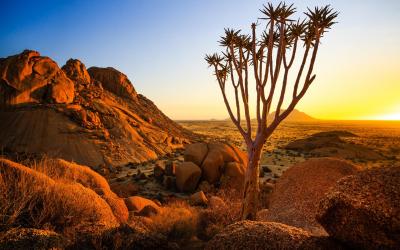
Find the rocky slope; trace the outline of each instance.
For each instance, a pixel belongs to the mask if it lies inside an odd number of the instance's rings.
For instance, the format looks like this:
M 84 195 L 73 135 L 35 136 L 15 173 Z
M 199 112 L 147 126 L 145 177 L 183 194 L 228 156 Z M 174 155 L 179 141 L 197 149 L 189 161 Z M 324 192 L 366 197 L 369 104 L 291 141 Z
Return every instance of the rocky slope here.
M 9 152 L 26 153 L 30 155 L 38 155 L 45 154 L 51 157 L 57 157 L 93 167 L 102 166 L 121 165 L 133 162 L 143 162 L 171 152 L 176 148 L 180 148 L 191 139 L 194 135 L 171 120 L 160 111 L 153 102 L 142 95 L 137 93 L 126 75 L 113 68 L 103 68 L 93 67 L 87 70 L 84 64 L 75 59 L 71 59 L 60 69 L 54 61 L 47 57 L 41 56 L 38 52 L 26 50 L 20 54 L 0 59 L 0 148 L 5 153 Z

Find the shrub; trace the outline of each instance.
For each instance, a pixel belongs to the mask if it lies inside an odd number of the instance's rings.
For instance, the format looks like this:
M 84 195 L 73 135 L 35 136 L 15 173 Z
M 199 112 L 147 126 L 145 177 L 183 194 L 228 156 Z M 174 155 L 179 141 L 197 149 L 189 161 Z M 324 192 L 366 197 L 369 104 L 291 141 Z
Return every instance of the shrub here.
M 108 228 L 118 226 L 118 223 L 111 210 L 109 205 L 92 190 L 75 183 L 58 182 L 41 173 L 21 165 L 5 159 L 0 159 L 0 223 L 4 226 L 20 226 L 44 229 L 51 229 L 57 232 L 62 232 L 75 229 L 88 230 L 95 228 Z
M 227 206 L 219 206 L 209 207 L 204 209 L 200 209 L 199 212 L 197 233 L 199 238 L 203 240 L 208 240 L 218 233 L 227 226 L 240 220 L 241 204 L 240 194 L 238 191 L 231 189 L 219 189 L 214 195 L 222 199 Z
M 70 184 L 79 183 L 85 187 L 93 190 L 105 200 L 111 208 L 116 218 L 122 223 L 128 222 L 129 213 L 124 201 L 111 191 L 110 187 L 106 179 L 102 176 L 86 166 L 80 165 L 60 159 L 53 159 L 43 158 L 42 160 L 31 163 L 31 168 L 46 175 L 59 182 L 69 183 Z
M 162 208 L 158 214 L 151 217 L 152 221 L 152 229 L 161 234 L 166 235 L 169 239 L 176 240 L 180 240 L 189 239 L 197 234 L 197 230 L 198 218 L 198 211 L 194 208 L 190 206 L 184 201 L 173 201 Z

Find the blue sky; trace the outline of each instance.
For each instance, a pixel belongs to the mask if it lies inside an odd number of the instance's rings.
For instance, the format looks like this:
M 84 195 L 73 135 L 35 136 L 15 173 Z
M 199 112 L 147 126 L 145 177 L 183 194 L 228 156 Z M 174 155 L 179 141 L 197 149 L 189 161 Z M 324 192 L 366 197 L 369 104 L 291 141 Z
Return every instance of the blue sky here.
M 213 52 L 219 50 L 217 42 L 225 27 L 238 28 L 248 30 L 250 24 L 261 16 L 259 10 L 266 1 L 214 0 L 196 0 L 88 1 L 84 0 L 78 1 L 6 1 L 2 0 L 0 31 L 0 58 L 18 53 L 27 48 L 39 51 L 43 55 L 51 57 L 61 66 L 70 58 L 78 58 L 88 66 L 112 66 L 127 74 L 138 91 L 154 101 L 166 114 L 175 119 L 225 118 L 227 114 L 217 85 L 203 59 L 205 53 Z M 316 87 L 312 88 L 298 107 L 316 117 L 338 119 L 365 119 L 400 111 L 400 92 L 396 94 L 396 90 L 400 91 L 399 63 L 400 53 L 399 47 L 400 41 L 400 1 L 391 0 L 381 1 L 363 0 L 345 1 L 313 1 L 293 1 L 300 11 L 305 11 L 307 6 L 323 5 L 329 3 L 340 12 L 339 22 L 324 40 L 318 60 Z

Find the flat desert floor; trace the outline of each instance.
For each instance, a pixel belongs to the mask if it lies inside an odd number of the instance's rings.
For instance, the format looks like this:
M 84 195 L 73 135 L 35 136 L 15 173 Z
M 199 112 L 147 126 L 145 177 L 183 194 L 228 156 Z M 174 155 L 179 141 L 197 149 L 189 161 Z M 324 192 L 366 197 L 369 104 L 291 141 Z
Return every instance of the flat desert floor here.
M 357 136 L 341 137 L 348 145 L 362 146 L 372 150 L 383 156 L 382 159 L 374 160 L 368 160 L 361 157 L 348 158 L 346 159 L 364 167 L 375 167 L 398 164 L 400 157 L 400 122 L 388 121 L 315 121 L 311 122 L 283 122 L 274 132 L 265 144 L 261 162 L 261 167 L 266 166 L 272 171 L 265 174 L 264 179 L 269 179 L 273 180 L 277 178 L 289 167 L 308 158 L 317 157 L 319 156 L 311 153 L 304 153 L 294 150 L 289 150 L 285 149 L 286 145 L 297 140 L 310 137 L 312 135 L 320 132 L 339 131 L 346 131 L 354 134 Z M 246 149 L 241 136 L 234 125 L 229 120 L 224 121 L 179 121 L 180 125 L 196 133 L 204 136 L 206 140 L 215 141 L 224 141 L 232 143 L 244 150 Z M 252 128 L 256 127 L 255 123 Z

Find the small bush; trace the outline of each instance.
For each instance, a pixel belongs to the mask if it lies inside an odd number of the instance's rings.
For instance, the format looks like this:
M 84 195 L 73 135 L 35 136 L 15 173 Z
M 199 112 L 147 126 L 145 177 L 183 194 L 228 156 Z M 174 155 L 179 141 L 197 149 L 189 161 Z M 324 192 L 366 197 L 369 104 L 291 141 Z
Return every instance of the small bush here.
M 95 227 L 104 228 L 113 227 L 119 224 L 113 214 L 108 204 L 96 194 L 93 190 L 86 188 L 80 184 L 67 183 L 54 180 L 43 174 L 19 164 L 4 159 L 0 159 L 0 224 L 5 227 L 20 226 L 42 229 L 51 229 L 60 232 L 77 229 L 88 230 Z
M 166 236 L 170 239 L 175 240 L 180 240 L 189 239 L 196 235 L 197 231 L 198 217 L 198 211 L 194 208 L 190 206 L 184 201 L 175 201 L 169 204 L 168 204 L 162 208 L 158 214 L 151 217 L 152 221 L 153 221 L 152 226 L 153 230 Z
M 208 240 L 218 233 L 227 226 L 240 220 L 241 204 L 240 194 L 237 190 L 221 189 L 216 192 L 215 195 L 222 199 L 225 202 L 226 206 L 207 207 L 209 208 L 199 210 L 198 237 L 203 240 Z
M 70 184 L 79 183 L 85 187 L 93 190 L 107 202 L 119 222 L 124 223 L 128 221 L 129 213 L 124 201 L 111 191 L 110 187 L 106 179 L 102 176 L 86 166 L 80 165 L 60 159 L 53 159 L 43 158 L 42 160 L 31 163 L 31 168 L 46 175 L 59 182 Z

